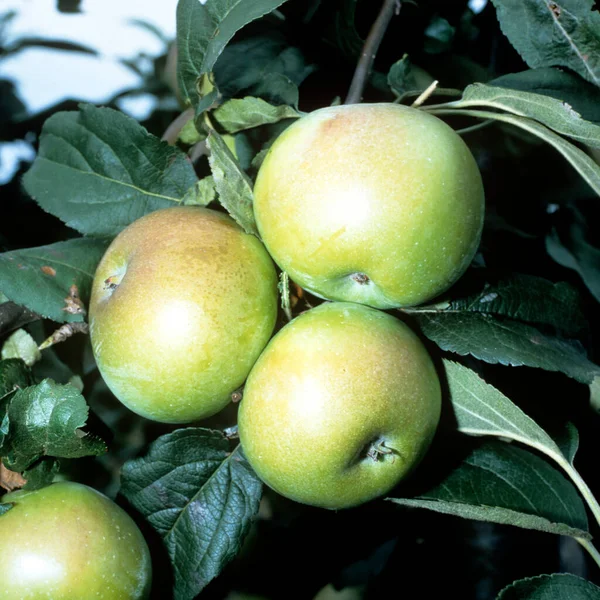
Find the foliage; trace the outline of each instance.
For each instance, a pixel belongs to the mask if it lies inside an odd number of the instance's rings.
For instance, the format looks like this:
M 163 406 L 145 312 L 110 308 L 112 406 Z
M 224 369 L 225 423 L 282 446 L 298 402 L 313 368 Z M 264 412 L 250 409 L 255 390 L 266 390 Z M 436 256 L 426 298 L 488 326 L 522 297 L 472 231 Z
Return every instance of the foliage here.
M 398 571 L 426 573 L 445 561 L 441 574 L 422 583 L 422 597 L 442 595 L 456 583 L 463 598 L 510 599 L 600 598 L 600 556 L 592 544 L 600 525 L 595 439 L 598 431 L 598 302 L 600 298 L 600 247 L 596 228 L 600 190 L 600 15 L 592 0 L 493 0 L 477 15 L 464 2 L 403 2 L 399 16 L 393 17 L 363 92 L 363 101 L 411 103 L 438 80 L 419 108 L 443 119 L 464 135 L 480 166 L 486 190 L 486 225 L 478 256 L 461 281 L 433 303 L 395 311 L 429 343 L 445 385 L 445 418 L 433 449 L 406 485 L 368 506 L 327 515 L 289 503 L 261 484 L 234 438 L 235 412 L 226 411 L 199 427 L 173 429 L 135 417 L 116 402 L 100 378 L 86 337 L 73 335 L 56 350 L 39 345 L 65 322 L 84 326 L 94 270 L 112 237 L 149 211 L 178 204 L 208 205 L 228 212 L 248 234 L 258 235 L 253 210 L 253 183 L 259 164 L 276 137 L 303 114 L 343 99 L 380 4 L 357 0 L 306 3 L 290 0 L 179 0 L 177 11 L 177 90 L 182 118 L 172 108 L 142 124 L 111 106 L 69 105 L 45 119 L 29 114 L 13 94 L 2 100 L 12 132 L 24 127 L 40 134 L 37 156 L 22 179 L 7 186 L 17 217 L 26 213 L 29 227 L 17 227 L 9 217 L 0 235 L 0 453 L 3 467 L 22 476 L 32 490 L 59 478 L 85 479 L 114 494 L 118 491 L 158 537 L 152 552 L 161 572 L 155 587 L 159 598 L 223 597 L 234 588 L 274 597 L 311 598 L 326 584 L 359 589 L 364 598 L 384 597 Z M 485 531 L 495 532 L 500 547 L 510 534 L 547 544 L 538 561 L 506 572 L 491 568 L 472 582 L 457 565 L 461 559 L 477 562 Z M 281 274 L 281 324 L 319 302 Z M 556 574 L 558 557 L 548 534 L 575 541 L 580 570 L 573 574 Z M 456 539 L 474 534 L 466 559 L 414 548 L 417 539 L 442 549 L 451 527 Z M 274 591 L 269 581 L 277 570 L 295 576 L 290 592 Z M 314 548 L 313 564 L 296 549 L 305 534 Z M 181 120 L 173 138 L 167 122 Z

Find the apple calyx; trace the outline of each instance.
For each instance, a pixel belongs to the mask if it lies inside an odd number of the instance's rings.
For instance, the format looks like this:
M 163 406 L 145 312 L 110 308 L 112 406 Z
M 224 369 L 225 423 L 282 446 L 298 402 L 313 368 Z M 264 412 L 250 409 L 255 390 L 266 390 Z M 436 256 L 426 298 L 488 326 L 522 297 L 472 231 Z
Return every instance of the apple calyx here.
M 375 462 L 377 462 L 386 455 L 392 455 L 397 452 L 392 448 L 385 446 L 385 440 L 377 440 L 369 445 L 369 448 L 366 454 L 367 457 L 372 459 Z
M 364 273 L 360 272 L 358 272 L 351 275 L 350 274 L 350 278 L 360 285 L 365 285 L 370 283 L 371 281 L 369 277 Z

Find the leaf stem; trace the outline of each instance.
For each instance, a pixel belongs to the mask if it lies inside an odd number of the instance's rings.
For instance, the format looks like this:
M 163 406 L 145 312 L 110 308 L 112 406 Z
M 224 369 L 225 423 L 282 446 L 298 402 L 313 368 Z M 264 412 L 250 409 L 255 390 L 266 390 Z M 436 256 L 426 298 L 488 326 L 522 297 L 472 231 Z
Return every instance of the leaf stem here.
M 600 568 L 600 554 L 593 544 L 589 540 L 582 538 L 577 537 L 576 540 L 589 554 L 598 566 Z
M 195 112 L 193 107 L 190 107 L 177 116 L 169 125 L 163 134 L 161 139 L 170 145 L 174 145 L 176 143 L 181 131 L 187 122 L 194 116 Z
M 599 526 L 600 526 L 600 506 L 589 487 L 575 468 L 566 460 L 558 455 L 554 457 L 557 461 L 567 473 L 587 503 Z
M 486 120 L 471 126 L 456 130 L 456 133 L 463 135 L 477 130 L 482 129 L 494 123 L 494 120 L 490 119 Z
M 393 15 L 399 15 L 401 4 L 400 0 L 384 0 L 382 7 L 366 38 L 345 102 L 345 104 L 353 104 L 361 101 L 363 91 L 368 77 L 371 71 L 374 60 L 386 30 Z

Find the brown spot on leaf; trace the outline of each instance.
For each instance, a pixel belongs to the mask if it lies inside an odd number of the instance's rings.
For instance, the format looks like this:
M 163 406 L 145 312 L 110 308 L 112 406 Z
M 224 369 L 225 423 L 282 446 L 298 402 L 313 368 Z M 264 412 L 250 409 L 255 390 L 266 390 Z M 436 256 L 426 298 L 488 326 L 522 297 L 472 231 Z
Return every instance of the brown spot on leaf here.
M 55 276 L 56 274 L 56 270 L 50 266 L 46 266 L 46 265 L 41 267 L 42 272 L 47 275 L 51 276 Z
M 79 294 L 77 285 L 73 284 L 69 290 L 69 295 L 65 299 L 65 306 L 62 310 L 70 314 L 85 314 L 85 308 L 83 303 L 79 296 Z
M 9 492 L 19 488 L 22 488 L 27 482 L 20 474 L 9 470 L 0 462 L 0 486 Z
M 552 12 L 557 19 L 560 17 L 561 13 L 561 7 L 557 4 L 554 2 L 550 2 L 549 7 Z

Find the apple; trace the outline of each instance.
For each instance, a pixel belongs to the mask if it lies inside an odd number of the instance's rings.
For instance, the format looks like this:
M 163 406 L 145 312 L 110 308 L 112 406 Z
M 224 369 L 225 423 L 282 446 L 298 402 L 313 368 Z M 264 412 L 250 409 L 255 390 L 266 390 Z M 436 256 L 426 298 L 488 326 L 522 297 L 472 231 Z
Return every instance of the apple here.
M 241 386 L 272 333 L 278 310 L 277 277 L 272 260 L 259 240 L 247 234 L 227 215 L 207 208 L 183 206 L 155 211 L 134 222 L 120 233 L 108 248 L 96 270 L 89 308 L 90 333 L 93 352 L 101 374 L 116 397 L 131 410 L 149 419 L 169 423 L 184 423 L 214 415 L 230 402 L 232 393 Z
M 254 213 L 262 240 L 278 265 L 298 284 L 317 296 L 331 300 L 352 301 L 383 309 L 421 304 L 442 293 L 456 281 L 469 265 L 479 244 L 484 216 L 484 196 L 480 172 L 470 150 L 457 133 L 441 120 L 421 110 L 393 104 L 359 104 L 322 108 L 302 117 L 283 132 L 273 144 L 259 170 L 254 190 Z
M 102 598 L 106 600 L 141 600 L 149 597 L 152 575 L 150 553 L 141 532 L 126 512 L 105 496 L 90 487 L 72 482 L 60 482 L 35 491 L 20 491 L 9 493 L 2 498 L 2 503 L 12 503 L 14 507 L 0 517 L 0 595 L 3 600 L 35 600 L 39 599 L 66 600 L 82 600 Z
M 238 415 L 240 443 L 248 460 L 260 478 L 278 493 L 298 502 L 333 509 L 351 507 L 385 494 L 412 471 L 424 455 L 435 433 L 440 416 L 441 396 L 439 379 L 427 350 L 408 326 L 389 314 L 355 303 L 326 303 L 299 316 L 280 330 L 266 347 L 248 377 Z

